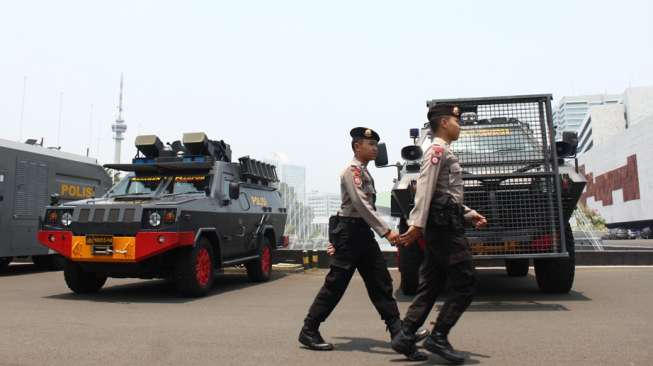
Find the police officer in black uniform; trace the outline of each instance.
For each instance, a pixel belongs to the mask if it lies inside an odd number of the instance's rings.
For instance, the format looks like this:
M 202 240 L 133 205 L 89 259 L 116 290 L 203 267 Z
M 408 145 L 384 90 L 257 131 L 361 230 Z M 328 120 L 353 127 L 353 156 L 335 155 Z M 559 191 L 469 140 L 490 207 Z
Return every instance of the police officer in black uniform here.
M 358 270 L 365 284 L 371 301 L 390 331 L 391 339 L 401 333 L 401 321 L 397 305 L 392 293 L 394 287 L 383 256 L 373 234 L 372 229 L 380 236 L 385 238 L 393 244 L 400 238 L 398 232 L 391 230 L 378 214 L 375 206 L 376 192 L 373 179 L 367 169 L 368 162 L 374 160 L 378 152 L 377 144 L 380 138 L 376 132 L 368 128 L 359 127 L 351 130 L 352 146 L 355 156 L 340 175 L 342 206 L 337 216 L 332 216 L 329 221 L 329 239 L 335 249 L 330 268 L 323 285 L 310 308 L 299 336 L 299 342 L 312 350 L 333 350 L 333 345 L 324 341 L 318 330 L 320 323 L 326 320 L 342 297 L 355 271 Z M 425 354 L 417 351 L 416 346 L 406 346 L 403 352 L 410 360 L 420 361 L 428 359 Z M 423 339 L 428 335 L 428 331 L 415 329 L 411 336 L 417 339 Z
M 472 223 L 475 227 L 480 228 L 487 224 L 485 217 L 473 210 L 463 205 L 463 189 L 462 170 L 457 157 L 451 151 L 450 144 L 458 138 L 460 131 L 459 121 L 460 111 L 459 106 L 448 104 L 439 104 L 430 108 L 427 116 L 434 136 L 433 145 L 425 154 L 416 184 L 415 206 L 411 212 L 408 221 L 409 229 L 400 237 L 399 245 L 410 245 L 423 236 L 426 240 L 424 259 L 420 268 L 418 292 L 407 312 L 403 322 L 402 332 L 392 339 L 392 348 L 400 354 L 413 349 L 417 340 L 413 334 L 424 322 L 429 314 L 438 296 L 448 284 L 451 292 L 441 309 L 433 330 L 424 342 L 423 347 L 453 363 L 464 363 L 464 356 L 453 349 L 447 338 L 449 332 L 469 305 L 475 292 L 476 276 L 469 245 L 464 233 L 464 222 Z

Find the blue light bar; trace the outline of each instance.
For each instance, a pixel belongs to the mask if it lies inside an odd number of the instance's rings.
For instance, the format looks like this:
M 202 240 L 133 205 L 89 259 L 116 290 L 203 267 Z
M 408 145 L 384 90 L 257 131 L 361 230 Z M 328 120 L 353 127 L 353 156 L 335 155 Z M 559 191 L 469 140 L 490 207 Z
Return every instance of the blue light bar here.
M 155 162 L 154 159 L 148 158 L 134 158 L 132 162 L 134 164 L 152 164 Z
M 194 156 L 184 156 L 183 161 L 184 162 L 206 162 L 206 157 L 202 155 L 196 155 Z

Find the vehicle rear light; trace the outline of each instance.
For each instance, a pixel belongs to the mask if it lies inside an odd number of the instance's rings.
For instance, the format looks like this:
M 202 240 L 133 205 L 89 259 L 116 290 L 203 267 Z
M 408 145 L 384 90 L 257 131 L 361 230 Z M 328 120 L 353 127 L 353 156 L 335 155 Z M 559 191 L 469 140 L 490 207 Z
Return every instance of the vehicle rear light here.
M 282 236 L 282 245 L 285 249 L 286 248 L 289 246 L 290 242 L 290 241 L 288 236 Z
M 56 211 L 52 211 L 48 213 L 47 218 L 48 223 L 52 225 L 57 225 L 58 223 L 58 215 Z
M 538 251 L 549 251 L 552 249 L 553 245 L 553 235 L 549 234 L 540 237 L 531 242 L 531 246 L 533 250 Z
M 562 190 L 566 190 L 565 191 L 569 190 L 570 186 L 570 181 L 568 176 L 567 175 L 563 175 L 561 185 Z
M 167 211 L 164 216 L 164 222 L 167 224 L 171 224 L 175 222 L 176 220 L 176 215 L 174 211 Z

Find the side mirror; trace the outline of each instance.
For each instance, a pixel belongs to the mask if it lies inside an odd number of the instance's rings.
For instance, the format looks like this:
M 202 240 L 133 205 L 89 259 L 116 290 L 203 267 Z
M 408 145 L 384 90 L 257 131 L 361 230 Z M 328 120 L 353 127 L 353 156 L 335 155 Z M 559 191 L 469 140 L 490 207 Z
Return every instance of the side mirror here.
M 239 199 L 240 195 L 240 183 L 236 182 L 229 182 L 229 198 L 234 200 Z
M 55 206 L 59 205 L 59 203 L 60 195 L 57 193 L 53 193 L 50 197 L 50 204 L 51 206 Z
M 375 166 L 378 167 L 383 167 L 388 165 L 388 158 L 386 144 L 384 143 L 379 143 L 378 146 L 378 152 L 377 156 L 375 160 Z
M 578 136 L 576 132 L 565 131 L 567 132 L 563 132 L 563 137 L 562 141 L 556 142 L 556 149 L 558 157 L 564 158 L 565 157 L 570 157 L 575 156 L 577 152 L 578 140 Z

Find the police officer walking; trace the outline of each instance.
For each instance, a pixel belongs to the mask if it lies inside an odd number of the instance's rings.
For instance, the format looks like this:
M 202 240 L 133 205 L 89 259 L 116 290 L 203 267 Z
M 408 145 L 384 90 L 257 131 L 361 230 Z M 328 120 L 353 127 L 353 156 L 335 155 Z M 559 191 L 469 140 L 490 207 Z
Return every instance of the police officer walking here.
M 472 262 L 471 250 L 464 234 L 464 222 L 470 222 L 478 229 L 487 224 L 485 217 L 473 210 L 463 205 L 463 189 L 462 170 L 457 157 L 450 151 L 450 143 L 458 139 L 460 131 L 459 121 L 460 111 L 459 106 L 448 104 L 439 104 L 430 108 L 427 116 L 434 136 L 433 145 L 425 154 L 416 184 L 415 206 L 411 212 L 408 221 L 409 229 L 399 238 L 399 245 L 410 245 L 423 236 L 427 243 L 425 247 L 424 259 L 420 268 L 417 294 L 409 308 L 403 322 L 402 332 L 392 339 L 392 348 L 400 354 L 413 349 L 417 340 L 414 335 L 415 331 L 425 322 L 438 296 L 448 284 L 451 292 L 441 309 L 433 329 L 422 345 L 427 349 L 453 363 L 464 363 L 464 355 L 454 350 L 448 340 L 449 332 L 470 304 L 475 293 L 476 275 Z
M 378 151 L 377 143 L 381 139 L 376 132 L 368 128 L 359 127 L 351 130 L 352 146 L 355 156 L 340 175 L 342 206 L 337 216 L 332 216 L 329 221 L 329 239 L 335 249 L 330 268 L 324 283 L 309 310 L 299 336 L 299 342 L 311 349 L 328 351 L 334 348 L 333 344 L 325 342 L 318 329 L 321 322 L 326 320 L 342 297 L 355 271 L 358 270 L 364 282 L 370 299 L 389 329 L 392 339 L 401 332 L 401 322 L 397 304 L 392 294 L 393 288 L 392 281 L 384 258 L 371 229 L 394 245 L 399 237 L 399 233 L 390 229 L 377 213 L 375 206 L 376 192 L 373 179 L 367 169 L 368 162 L 376 158 Z M 426 355 L 417 351 L 415 345 L 406 347 L 402 353 L 412 360 L 421 361 L 428 359 Z M 424 330 L 417 333 L 413 332 L 411 336 L 416 339 L 424 339 L 429 333 Z

